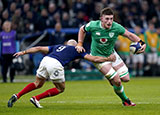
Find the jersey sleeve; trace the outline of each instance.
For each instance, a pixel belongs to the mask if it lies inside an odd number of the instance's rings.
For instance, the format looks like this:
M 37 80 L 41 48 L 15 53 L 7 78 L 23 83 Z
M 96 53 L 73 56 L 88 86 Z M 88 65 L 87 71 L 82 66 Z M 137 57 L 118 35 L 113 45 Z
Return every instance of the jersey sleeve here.
M 81 54 L 80 52 L 80 57 L 83 58 L 84 58 L 85 54 L 86 55 L 88 54 L 86 52 L 82 52 Z
M 91 21 L 85 25 L 84 30 L 88 32 L 90 32 L 92 27 L 91 26 L 92 21 Z
M 122 25 L 118 24 L 117 25 L 119 34 L 122 35 L 125 33 L 125 29 Z
M 54 46 L 48 46 L 49 50 L 48 54 L 53 51 Z

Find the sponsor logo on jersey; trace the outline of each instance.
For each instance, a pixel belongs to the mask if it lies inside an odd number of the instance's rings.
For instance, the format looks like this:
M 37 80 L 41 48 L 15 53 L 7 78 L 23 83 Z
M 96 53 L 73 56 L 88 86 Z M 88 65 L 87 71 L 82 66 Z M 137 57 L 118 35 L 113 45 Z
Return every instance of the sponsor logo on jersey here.
M 95 32 L 97 33 L 95 34 L 100 36 L 100 32 Z
M 100 41 L 102 43 L 106 43 L 108 40 L 105 38 L 101 38 Z
M 113 32 L 110 32 L 109 35 L 111 38 L 115 35 L 114 34 Z

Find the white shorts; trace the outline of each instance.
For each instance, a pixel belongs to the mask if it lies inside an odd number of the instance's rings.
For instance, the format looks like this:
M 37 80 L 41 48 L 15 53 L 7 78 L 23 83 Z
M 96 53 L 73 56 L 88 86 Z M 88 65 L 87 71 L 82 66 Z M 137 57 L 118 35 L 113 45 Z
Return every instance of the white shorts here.
M 116 56 L 116 61 L 114 62 L 108 61 L 100 63 L 92 63 L 94 64 L 96 68 L 100 70 L 104 65 L 111 64 L 112 66 L 112 67 L 109 72 L 105 75 L 107 79 L 113 79 L 116 74 L 118 73 L 120 77 L 121 78 L 125 77 L 126 74 L 128 74 L 128 69 L 126 65 L 125 64 L 116 71 L 115 71 L 113 67 L 114 67 L 122 63 L 124 63 L 122 59 L 120 57 L 116 52 L 115 50 L 113 54 Z
M 137 55 L 132 55 L 132 59 L 133 63 L 136 63 L 134 64 L 139 63 L 144 63 L 144 54 L 139 54 Z
M 64 68 L 61 64 L 57 59 L 46 56 L 42 59 L 42 60 L 38 69 L 37 70 L 37 75 L 36 73 L 37 77 L 44 78 L 48 79 L 47 78 L 49 77 L 53 82 L 59 82 L 57 83 L 65 82 L 64 72 Z
M 116 61 L 114 62 L 108 61 L 100 63 L 93 63 L 97 69 L 98 67 L 99 71 L 104 65 L 108 64 L 112 64 L 113 67 L 118 65 L 124 61 L 120 58 L 120 57 L 116 52 L 115 50 L 113 54 L 116 56 Z

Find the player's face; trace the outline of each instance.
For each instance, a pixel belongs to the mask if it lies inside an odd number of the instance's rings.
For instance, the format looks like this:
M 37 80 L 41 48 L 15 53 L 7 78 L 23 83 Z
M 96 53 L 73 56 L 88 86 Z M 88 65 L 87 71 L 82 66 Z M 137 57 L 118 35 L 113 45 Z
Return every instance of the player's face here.
M 113 21 L 113 15 L 102 15 L 100 19 L 101 19 L 102 27 L 107 28 L 105 29 L 110 29 L 112 25 Z
M 4 30 L 4 31 L 9 32 L 11 29 L 11 23 L 9 22 L 5 22 L 3 26 Z

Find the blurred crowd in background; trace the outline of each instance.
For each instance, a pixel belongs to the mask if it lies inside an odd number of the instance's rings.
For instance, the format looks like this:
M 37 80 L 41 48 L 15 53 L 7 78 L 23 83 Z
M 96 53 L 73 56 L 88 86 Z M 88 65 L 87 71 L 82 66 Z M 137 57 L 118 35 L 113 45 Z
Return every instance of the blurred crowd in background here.
M 8 20 L 12 22 L 12 29 L 17 31 L 17 40 L 21 41 L 24 36 L 31 34 L 31 35 L 40 32 L 44 31 L 46 29 L 51 28 L 57 30 L 52 35 L 53 38 L 57 38 L 56 40 L 52 39 L 47 42 L 51 43 L 48 45 L 53 45 L 65 42 L 68 38 L 66 38 L 66 33 L 61 32 L 61 29 L 68 28 L 78 28 L 84 24 L 85 24 L 92 20 L 98 20 L 100 15 L 100 11 L 105 7 L 111 7 L 115 12 L 115 20 L 129 30 L 136 33 L 140 38 L 146 42 L 147 46 L 146 53 L 136 56 L 129 53 L 129 45 L 131 42 L 119 35 L 119 39 L 116 44 L 117 44 L 115 48 L 119 53 L 126 63 L 130 70 L 132 76 L 136 76 L 140 75 L 141 76 L 146 75 L 156 76 L 160 75 L 160 14 L 160 0 L 0 0 L 0 29 L 2 32 L 2 26 L 5 21 Z M 89 71 L 96 68 L 89 62 L 84 60 L 76 60 L 66 68 L 69 69 L 83 69 Z M 89 34 L 86 42 L 87 46 L 89 46 L 91 40 Z M 32 62 L 36 68 L 38 64 L 34 64 L 34 61 Z M 89 51 L 89 47 L 86 47 L 88 52 Z M 75 36 L 77 37 L 78 32 Z
M 0 26 L 6 20 L 11 20 L 13 24 L 13 29 L 17 29 L 17 33 L 26 33 L 24 34 L 33 33 L 38 31 L 42 31 L 47 28 L 54 28 L 56 24 L 57 23 L 61 23 L 63 29 L 64 28 L 78 28 L 82 25 L 85 24 L 91 20 L 95 20 L 99 19 L 99 13 L 102 8 L 107 7 L 111 7 L 114 11 L 115 9 L 115 20 L 127 28 L 133 28 L 137 25 L 144 29 L 148 29 L 148 22 L 151 21 L 153 22 L 156 28 L 159 27 L 160 15 L 160 4 L 159 0 L 30 0 L 0 0 Z

